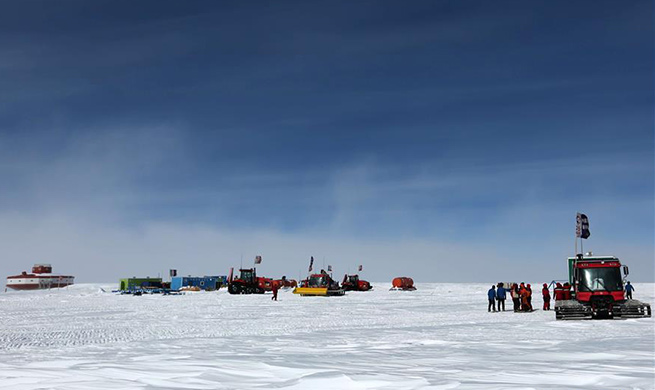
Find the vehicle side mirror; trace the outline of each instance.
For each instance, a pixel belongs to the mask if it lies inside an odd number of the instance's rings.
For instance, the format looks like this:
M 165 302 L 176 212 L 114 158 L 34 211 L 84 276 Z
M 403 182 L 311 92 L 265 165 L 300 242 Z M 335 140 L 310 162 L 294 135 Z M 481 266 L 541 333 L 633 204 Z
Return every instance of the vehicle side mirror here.
M 629 274 L 629 270 L 627 265 L 624 265 L 623 268 L 624 275 L 628 276 L 627 275 Z

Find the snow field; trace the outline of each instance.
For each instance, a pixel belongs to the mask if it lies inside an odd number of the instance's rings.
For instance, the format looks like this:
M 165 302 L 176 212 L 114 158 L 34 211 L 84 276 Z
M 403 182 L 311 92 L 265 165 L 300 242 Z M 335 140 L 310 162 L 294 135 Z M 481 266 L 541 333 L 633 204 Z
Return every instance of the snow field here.
M 510 300 L 504 313 L 487 313 L 486 284 L 417 284 L 417 292 L 388 291 L 390 283 L 375 283 L 373 292 L 352 292 L 343 297 L 300 297 L 281 290 L 278 303 L 270 300 L 270 295 L 230 296 L 226 291 L 190 293 L 180 296 L 133 296 L 102 293 L 100 287 L 109 291 L 114 285 L 77 285 L 60 290 L 0 293 L 0 389 L 249 389 L 264 388 L 309 389 L 655 389 L 655 322 L 651 319 L 588 321 L 555 321 L 554 312 L 512 313 Z M 655 305 L 655 284 L 636 284 L 635 298 Z M 542 305 L 540 297 L 534 298 L 534 307 Z

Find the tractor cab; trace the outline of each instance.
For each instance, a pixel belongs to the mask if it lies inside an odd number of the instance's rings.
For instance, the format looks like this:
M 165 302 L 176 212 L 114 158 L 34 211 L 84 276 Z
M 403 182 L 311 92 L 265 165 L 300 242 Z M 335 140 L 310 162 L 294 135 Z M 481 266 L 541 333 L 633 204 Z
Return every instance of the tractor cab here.
M 256 283 L 256 272 L 254 268 L 252 269 L 240 269 L 240 275 L 239 279 L 245 282 L 246 283 Z

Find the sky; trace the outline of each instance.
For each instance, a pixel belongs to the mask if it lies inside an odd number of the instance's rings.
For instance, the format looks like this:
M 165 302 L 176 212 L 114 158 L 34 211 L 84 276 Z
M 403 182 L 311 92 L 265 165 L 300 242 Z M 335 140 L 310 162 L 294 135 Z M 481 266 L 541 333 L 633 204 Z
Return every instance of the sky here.
M 409 276 L 420 282 L 548 281 L 567 278 L 566 257 L 574 254 L 575 212 L 589 215 L 591 235 L 583 250 L 619 257 L 630 266 L 631 281 L 655 282 L 654 175 L 654 37 L 652 1 L 493 1 L 192 1 L 3 1 L 0 16 L 0 213 L 0 277 L 16 274 L 38 262 L 52 263 L 55 272 L 75 275 L 77 282 L 113 282 L 124 276 L 154 276 L 175 268 L 182 275 L 226 274 L 230 267 L 250 266 L 256 254 L 264 257 L 258 273 L 269 276 L 305 277 L 310 256 L 340 275 L 364 265 L 363 278 L 384 283 L 396 276 Z

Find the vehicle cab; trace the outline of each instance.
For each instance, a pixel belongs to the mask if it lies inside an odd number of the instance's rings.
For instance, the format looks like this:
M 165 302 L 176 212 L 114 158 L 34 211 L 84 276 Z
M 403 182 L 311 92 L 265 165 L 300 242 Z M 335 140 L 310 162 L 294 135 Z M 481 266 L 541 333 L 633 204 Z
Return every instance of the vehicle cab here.
M 577 257 L 569 258 L 571 283 L 574 287 L 576 299 L 581 302 L 589 302 L 593 300 L 603 300 L 611 302 L 621 302 L 625 301 L 623 279 L 621 271 L 622 267 L 619 259 L 613 256 L 599 256 L 587 257 L 580 255 Z M 627 266 L 623 266 L 623 274 L 627 276 L 628 272 Z

